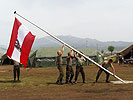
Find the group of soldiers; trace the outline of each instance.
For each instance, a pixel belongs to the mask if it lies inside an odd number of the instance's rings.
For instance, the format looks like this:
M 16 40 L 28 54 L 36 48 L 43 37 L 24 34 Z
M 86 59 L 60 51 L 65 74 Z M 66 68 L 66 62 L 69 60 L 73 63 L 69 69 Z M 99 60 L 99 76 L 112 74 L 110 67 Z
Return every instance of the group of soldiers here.
M 77 54 L 75 51 L 71 50 L 72 51 L 68 52 L 68 54 L 66 62 L 67 62 L 66 67 L 66 79 L 65 83 L 68 84 L 76 84 L 77 82 L 78 76 L 80 72 L 82 76 L 82 82 L 85 83 L 86 83 L 85 78 L 85 73 L 83 68 L 83 64 L 87 61 L 85 58 L 83 58 L 81 54 Z M 56 82 L 56 84 L 60 85 L 64 84 L 61 82 L 63 81 L 64 73 L 62 65 L 63 63 L 62 59 L 62 55 L 64 51 L 64 46 L 66 45 L 63 45 L 62 48 L 62 50 L 57 52 L 58 56 L 57 57 L 57 67 L 59 71 L 59 76 Z M 14 61 L 14 66 L 13 70 L 14 76 L 14 81 L 19 81 L 20 73 L 20 66 L 18 62 Z M 111 59 L 110 59 L 106 62 L 104 62 L 100 65 L 106 69 L 109 67 L 111 67 L 113 71 L 114 75 L 115 73 L 115 69 L 113 65 L 112 64 L 113 60 Z M 100 68 L 98 72 L 96 77 L 96 81 L 94 82 L 98 82 L 98 80 L 100 76 L 103 71 L 106 73 L 106 81 L 108 84 L 109 80 L 109 76 L 110 74 L 104 70 Z M 74 57 L 76 60 L 76 70 L 75 75 L 74 82 L 72 81 L 74 76 L 74 71 L 72 65 L 73 65 L 72 60 Z
M 75 51 L 73 56 L 72 49 L 68 54 L 67 60 L 66 71 L 66 82 L 64 83 L 69 84 L 69 83 L 73 84 L 72 80 L 74 76 L 74 72 L 72 66 L 72 59 L 75 58 L 77 62 L 76 67 L 75 79 L 74 83 L 77 83 L 78 76 L 80 72 L 81 72 L 83 83 L 86 83 L 85 79 L 85 75 L 82 65 L 83 67 L 83 63 L 87 60 L 80 58 L 83 57 L 79 54 L 78 53 L 78 57 Z M 64 46 L 66 45 L 63 45 L 62 48 L 62 50 L 57 52 L 58 56 L 57 57 L 57 63 L 58 67 L 57 67 L 60 73 L 60 74 L 56 82 L 56 84 L 60 85 L 64 84 L 62 82 L 64 76 L 64 72 L 62 66 L 62 55 L 64 51 Z
M 85 73 L 83 67 L 84 62 L 88 61 L 84 58 L 85 59 L 83 59 L 81 54 L 77 54 L 74 50 L 74 54 L 73 55 L 73 50 L 71 50 L 68 54 L 67 58 L 66 71 L 66 82 L 64 83 L 69 84 L 76 84 L 77 82 L 78 76 L 80 72 L 82 76 L 82 79 L 83 83 L 86 83 L 85 78 Z M 58 56 L 57 57 L 57 67 L 59 71 L 59 73 L 60 73 L 58 78 L 56 82 L 56 84 L 60 85 L 64 84 L 62 82 L 64 76 L 64 72 L 62 66 L 62 55 L 64 51 L 64 46 L 66 45 L 63 45 L 62 48 L 62 50 L 57 52 Z M 103 62 L 101 65 L 106 69 L 109 67 L 111 67 L 113 71 L 113 73 L 115 73 L 115 69 L 113 65 L 112 64 L 113 60 L 111 59 L 110 58 L 107 62 Z M 103 71 L 106 73 L 106 81 L 108 84 L 109 80 L 109 76 L 110 74 L 102 69 L 100 68 L 97 74 L 96 78 L 96 82 L 97 82 L 100 76 Z M 72 66 L 72 59 L 75 58 L 76 60 L 76 69 L 74 82 L 72 82 L 74 76 L 74 72 Z

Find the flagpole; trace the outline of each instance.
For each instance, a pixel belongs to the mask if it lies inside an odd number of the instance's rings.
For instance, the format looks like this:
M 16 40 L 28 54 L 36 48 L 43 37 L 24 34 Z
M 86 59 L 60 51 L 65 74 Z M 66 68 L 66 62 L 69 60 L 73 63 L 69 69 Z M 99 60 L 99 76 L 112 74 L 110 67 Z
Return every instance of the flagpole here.
M 107 72 L 114 77 L 124 83 L 126 82 L 119 77 L 114 74 L 100 65 L 90 58 L 76 49 L 71 46 L 60 39 L 48 32 L 37 25 L 25 18 L 19 14 L 15 11 L 14 14 L 15 14 L 22 18 L 31 24 L 44 32 L 56 40 L 63 44 L 66 44 L 64 45 L 76 52 L 81 55 L 85 58 L 92 62 L 92 63 L 96 65 L 102 69 Z

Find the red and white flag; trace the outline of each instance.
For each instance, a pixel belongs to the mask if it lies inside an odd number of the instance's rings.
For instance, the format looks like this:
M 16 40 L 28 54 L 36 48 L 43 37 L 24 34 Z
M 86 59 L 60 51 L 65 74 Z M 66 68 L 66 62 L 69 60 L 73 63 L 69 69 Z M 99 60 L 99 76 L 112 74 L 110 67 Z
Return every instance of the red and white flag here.
M 33 36 L 31 32 L 27 30 L 17 18 L 15 18 L 15 20 L 13 28 L 11 37 L 10 44 L 7 51 L 7 56 L 16 61 L 23 64 L 26 68 L 27 65 L 28 57 L 33 43 L 35 38 L 34 34 Z

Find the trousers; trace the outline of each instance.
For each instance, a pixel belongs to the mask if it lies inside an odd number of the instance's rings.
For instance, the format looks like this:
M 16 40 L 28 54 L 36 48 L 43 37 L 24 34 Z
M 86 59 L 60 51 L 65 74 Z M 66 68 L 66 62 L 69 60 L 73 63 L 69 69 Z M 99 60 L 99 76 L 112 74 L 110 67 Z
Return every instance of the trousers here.
M 75 79 L 75 81 L 77 81 L 79 73 L 81 73 L 83 82 L 85 82 L 85 73 L 82 66 L 78 66 L 77 64 L 76 68 Z
M 17 76 L 17 80 L 19 80 L 20 74 L 20 66 L 18 64 L 16 67 L 15 65 L 13 71 L 14 75 L 14 79 L 15 81 Z
M 61 84 L 64 76 L 64 74 L 63 70 L 62 65 L 58 65 L 58 67 L 57 67 L 59 71 L 59 77 L 57 79 L 57 83 L 60 82 Z
M 72 66 L 67 65 L 66 68 L 66 82 L 72 82 L 73 76 L 74 76 L 74 72 Z
M 97 74 L 96 78 L 96 82 L 97 82 L 100 76 L 103 71 L 106 73 L 106 83 L 109 79 L 110 74 L 107 72 L 100 68 Z

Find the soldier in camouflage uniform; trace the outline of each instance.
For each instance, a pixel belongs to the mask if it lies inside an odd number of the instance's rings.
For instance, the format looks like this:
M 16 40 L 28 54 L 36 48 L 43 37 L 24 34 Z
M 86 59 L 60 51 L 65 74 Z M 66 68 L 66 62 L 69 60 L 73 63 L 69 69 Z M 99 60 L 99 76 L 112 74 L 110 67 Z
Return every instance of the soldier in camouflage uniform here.
M 20 73 L 20 66 L 18 62 L 14 61 L 14 67 L 13 71 L 14 75 L 14 81 L 16 81 L 16 75 L 17 77 L 17 81 L 19 81 Z
M 62 48 L 62 50 L 57 52 L 58 56 L 57 57 L 57 67 L 59 71 L 60 74 L 56 82 L 56 84 L 61 85 L 62 85 L 62 79 L 63 81 L 64 74 L 62 66 L 62 55 L 64 51 L 64 46 L 66 45 L 63 45 Z
M 71 83 L 72 85 L 72 81 L 74 74 L 74 72 L 72 66 L 72 60 L 74 56 L 72 54 L 72 49 L 71 52 L 68 53 L 67 61 L 66 70 L 66 84 L 67 84 Z
M 78 54 L 78 57 L 75 52 L 75 57 L 77 62 L 76 63 L 76 68 L 75 79 L 75 83 L 74 81 L 75 85 L 77 83 L 77 79 L 79 74 L 79 72 L 81 72 L 83 83 L 86 83 L 85 78 L 85 73 L 83 69 L 83 64 L 86 60 L 87 59 L 82 59 L 82 55 Z
M 108 67 L 111 67 L 113 71 L 113 73 L 115 73 L 115 69 L 113 65 L 112 64 L 113 60 L 111 59 L 109 59 L 108 62 L 104 62 L 102 65 L 102 68 L 103 66 L 106 70 Z M 103 71 L 106 73 L 106 82 L 109 83 L 109 76 L 110 74 L 102 69 L 100 68 L 97 74 L 96 78 L 96 82 L 97 82 L 100 76 Z

